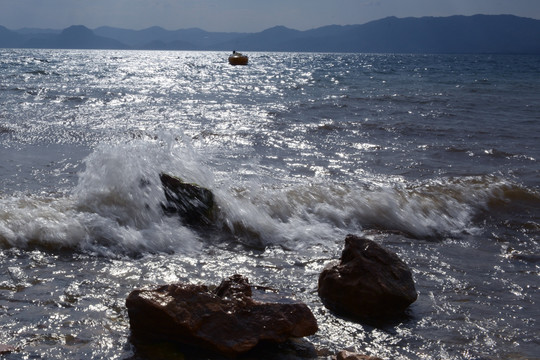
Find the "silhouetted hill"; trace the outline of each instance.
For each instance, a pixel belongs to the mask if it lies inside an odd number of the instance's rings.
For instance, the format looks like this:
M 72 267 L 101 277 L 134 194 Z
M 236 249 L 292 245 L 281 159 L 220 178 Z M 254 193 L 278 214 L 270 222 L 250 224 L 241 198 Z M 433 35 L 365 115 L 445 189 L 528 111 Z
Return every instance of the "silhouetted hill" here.
M 97 35 L 114 39 L 123 43 L 133 48 L 152 48 L 158 44 L 162 44 L 163 48 L 169 47 L 168 43 L 181 40 L 182 38 L 175 35 L 175 32 L 166 30 L 158 26 L 136 31 L 133 30 L 121 29 L 109 27 L 101 27 L 94 30 Z M 184 46 L 182 47 L 188 47 L 193 48 L 197 45 L 189 42 L 189 40 L 183 40 Z
M 53 30 L 49 29 L 45 30 L 25 28 L 15 32 L 0 26 L 0 47 L 29 48 L 54 48 L 77 49 L 124 49 L 128 48 L 125 44 L 113 39 L 95 35 L 93 31 L 83 26 L 72 26 L 61 31 Z
M 22 28 L 17 30 L 17 33 L 24 35 L 31 35 L 39 33 L 40 34 L 54 34 L 58 35 L 63 31 L 61 30 L 55 29 L 51 29 L 31 28 Z
M 37 37 L 33 37 L 26 42 L 26 47 L 51 48 L 80 49 L 123 49 L 128 48 L 126 45 L 116 40 L 95 35 L 93 31 L 83 26 L 79 25 L 77 26 L 72 26 L 63 30 L 59 35 L 49 34 L 47 36 Z
M 22 36 L 17 33 L 6 28 L 2 26 L 0 26 L 0 47 L 7 48 L 14 47 L 18 47 L 18 45 L 22 40 Z
M 135 49 L 200 50 L 281 51 L 324 52 L 411 53 L 517 53 L 540 54 L 540 20 L 526 18 L 509 15 L 477 15 L 469 16 L 406 18 L 389 17 L 361 25 L 351 25 L 345 26 L 331 25 L 305 31 L 300 31 L 278 26 L 256 33 L 241 33 L 209 32 L 196 28 L 170 31 L 159 27 L 153 27 L 141 30 L 131 30 L 108 27 L 100 27 L 93 31 L 83 26 L 73 26 L 62 31 L 31 29 L 26 28 L 16 31 L 12 31 L 0 26 L 0 47 L 72 48 Z
M 483 15 L 457 16 L 439 18 L 432 17 L 416 18 L 400 18 L 390 17 L 360 25 L 344 26 L 329 26 L 301 32 L 280 30 L 272 32 L 273 39 L 269 40 L 265 32 L 255 34 L 236 40 L 237 48 L 247 51 L 263 50 L 284 51 L 356 52 L 379 53 L 529 53 L 540 54 L 540 20 L 524 18 L 508 15 L 491 16 Z
M 359 26 L 354 26 L 326 41 L 333 43 L 335 47 L 346 51 L 365 52 L 429 53 L 540 53 L 540 21 L 507 15 L 494 16 L 476 15 L 474 16 L 455 16 L 443 18 L 426 17 L 422 18 L 386 18 Z
M 83 26 L 72 26 L 62 31 L 57 40 L 61 48 L 74 48 L 97 49 L 116 49 L 127 48 L 126 45 L 116 40 L 100 36 L 95 35 L 93 31 Z
M 110 27 L 99 27 L 94 32 L 98 35 L 115 39 L 124 43 L 133 48 L 150 48 L 160 43 L 163 45 L 162 49 L 197 50 L 205 50 L 214 49 L 215 44 L 226 42 L 245 35 L 242 33 L 231 33 L 209 32 L 196 28 L 169 31 L 159 27 L 152 27 L 141 30 L 129 30 Z
M 305 51 L 303 50 L 293 50 L 288 44 L 302 38 L 303 31 L 301 31 L 290 29 L 283 26 L 277 26 L 258 33 L 249 34 L 214 45 L 216 50 L 222 50 L 239 49 L 251 51 Z

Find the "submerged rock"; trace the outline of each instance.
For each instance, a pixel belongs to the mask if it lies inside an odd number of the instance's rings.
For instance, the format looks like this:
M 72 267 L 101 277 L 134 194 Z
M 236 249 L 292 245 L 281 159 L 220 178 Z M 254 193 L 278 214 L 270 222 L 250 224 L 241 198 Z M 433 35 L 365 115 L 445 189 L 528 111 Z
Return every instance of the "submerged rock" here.
M 297 338 L 314 334 L 317 330 L 316 320 L 309 308 L 301 302 L 262 302 L 252 299 L 252 290 L 247 279 L 238 274 L 222 282 L 213 292 L 206 285 L 182 284 L 165 285 L 152 290 L 136 290 L 130 293 L 126 301 L 132 334 L 138 337 L 172 341 L 211 350 L 227 356 L 234 356 L 249 351 L 261 341 L 283 342 L 290 338 Z
M 405 309 L 417 299 L 417 294 L 410 269 L 397 255 L 383 248 L 373 241 L 352 235 L 348 235 L 345 240 L 345 245 L 340 262 L 327 265 L 320 275 L 318 285 L 318 292 L 324 304 L 329 308 L 337 312 L 354 318 L 367 319 L 385 318 L 403 313 Z
M 186 183 L 179 178 L 161 172 L 160 178 L 164 191 L 167 203 L 163 204 L 163 208 L 166 213 L 173 214 L 178 214 L 188 225 L 208 225 L 212 222 L 214 209 L 214 195 L 210 190 L 195 184 Z

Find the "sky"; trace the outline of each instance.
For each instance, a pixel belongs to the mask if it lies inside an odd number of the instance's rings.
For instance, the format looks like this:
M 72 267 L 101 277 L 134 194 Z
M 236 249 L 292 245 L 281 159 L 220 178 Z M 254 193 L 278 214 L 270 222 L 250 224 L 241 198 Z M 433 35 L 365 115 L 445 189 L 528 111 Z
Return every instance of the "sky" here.
M 0 0 L 0 25 L 15 30 L 25 27 L 57 29 L 63 29 L 72 25 L 83 25 L 91 29 L 103 26 L 110 26 L 137 30 L 155 26 L 160 26 L 169 30 L 192 28 L 196 27 L 207 31 L 228 32 L 258 32 L 274 26 L 281 25 L 298 30 L 306 30 L 328 25 L 338 25 L 361 24 L 389 16 L 408 17 L 489 14 L 511 14 L 540 20 L 540 0 Z

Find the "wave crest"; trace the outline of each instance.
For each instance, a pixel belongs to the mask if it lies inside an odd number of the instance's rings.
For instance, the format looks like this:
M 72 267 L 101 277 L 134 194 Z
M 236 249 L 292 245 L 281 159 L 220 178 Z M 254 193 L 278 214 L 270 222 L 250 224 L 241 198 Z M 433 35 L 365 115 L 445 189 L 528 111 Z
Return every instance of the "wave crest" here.
M 330 246 L 348 233 L 374 229 L 386 231 L 398 231 L 409 237 L 434 240 L 480 232 L 487 213 L 498 213 L 503 217 L 518 209 L 528 211 L 525 222 L 537 216 L 540 200 L 540 195 L 534 191 L 494 176 L 465 177 L 442 179 L 421 183 L 405 183 L 396 181 L 382 185 L 375 181 L 356 184 L 322 183 L 314 184 L 306 182 L 268 185 L 255 182 L 237 182 L 232 173 L 219 184 L 214 183 L 212 173 L 190 149 L 157 142 L 152 144 L 142 143 L 99 147 L 85 159 L 85 170 L 79 174 L 79 183 L 70 194 L 50 197 L 17 194 L 0 199 L 0 245 L 26 248 L 36 246 L 54 249 L 71 249 L 113 256 L 146 252 L 199 251 L 202 245 L 201 238 L 234 241 L 261 248 L 271 245 L 296 248 L 318 244 Z M 195 230 L 183 224 L 179 218 L 169 217 L 163 213 L 162 205 L 166 200 L 159 177 L 160 172 L 167 172 L 200 184 L 213 191 L 218 209 L 215 227 Z

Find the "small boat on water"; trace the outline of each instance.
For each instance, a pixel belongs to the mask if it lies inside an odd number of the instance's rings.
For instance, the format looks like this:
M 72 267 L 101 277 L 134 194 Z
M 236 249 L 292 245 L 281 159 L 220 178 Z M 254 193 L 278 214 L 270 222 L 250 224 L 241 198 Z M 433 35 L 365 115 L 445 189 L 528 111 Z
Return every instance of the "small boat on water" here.
M 235 51 L 233 51 L 233 54 L 229 56 L 228 60 L 231 65 L 247 65 L 248 63 L 248 56 L 247 56 Z

